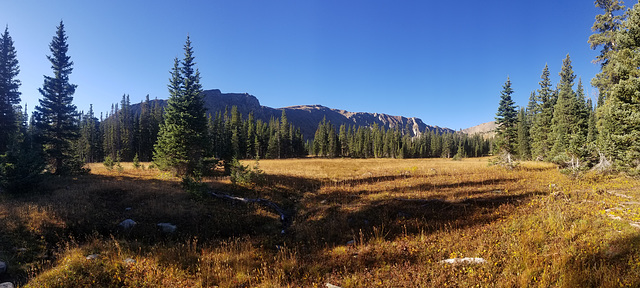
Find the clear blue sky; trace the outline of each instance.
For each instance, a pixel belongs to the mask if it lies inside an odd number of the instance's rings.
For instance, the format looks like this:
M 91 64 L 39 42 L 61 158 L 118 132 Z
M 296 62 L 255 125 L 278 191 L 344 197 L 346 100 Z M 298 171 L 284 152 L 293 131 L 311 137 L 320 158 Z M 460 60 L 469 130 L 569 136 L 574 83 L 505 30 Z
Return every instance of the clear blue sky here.
M 254 94 L 263 105 L 276 108 L 295 105 L 316 104 L 357 112 L 375 112 L 421 118 L 425 123 L 455 129 L 464 128 L 493 120 L 498 106 L 500 91 L 508 76 L 512 79 L 515 102 L 524 107 L 532 90 L 537 89 L 543 67 L 548 62 L 555 87 L 563 58 L 570 53 L 576 75 L 582 78 L 588 95 L 595 98 L 595 90 L 588 84 L 599 69 L 592 61 L 597 52 L 590 49 L 587 41 L 596 14 L 600 13 L 591 0 L 491 1 L 379 1 L 311 0 L 237 1 L 40 1 L 3 1 L 0 13 L 0 25 L 8 25 L 18 53 L 22 98 L 32 110 L 40 96 L 37 90 L 43 84 L 43 75 L 51 75 L 48 46 L 60 20 L 64 20 L 74 71 L 69 80 L 79 86 L 73 99 L 79 110 L 87 110 L 92 103 L 96 112 L 105 112 L 125 94 L 129 94 L 132 102 L 139 102 L 148 94 L 153 98 L 166 99 L 169 73 L 175 57 L 182 58 L 185 39 L 190 34 L 204 88 Z

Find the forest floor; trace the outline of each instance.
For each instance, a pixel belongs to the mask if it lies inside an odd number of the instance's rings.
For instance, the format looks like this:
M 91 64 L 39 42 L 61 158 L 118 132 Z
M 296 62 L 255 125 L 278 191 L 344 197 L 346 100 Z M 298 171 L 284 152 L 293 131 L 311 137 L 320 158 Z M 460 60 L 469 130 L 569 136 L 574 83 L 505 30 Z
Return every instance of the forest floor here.
M 325 287 L 327 283 L 341 287 L 493 287 L 536 286 L 599 287 L 640 286 L 640 193 L 640 181 L 623 176 L 586 173 L 574 178 L 563 174 L 552 164 L 526 161 L 513 170 L 488 165 L 488 158 L 473 158 L 454 161 L 447 159 L 309 159 L 261 160 L 259 166 L 264 172 L 264 181 L 256 185 L 233 185 L 228 177 L 208 177 L 203 180 L 212 192 L 247 199 L 265 199 L 286 211 L 292 220 L 282 222 L 278 213 L 262 202 L 246 202 L 189 193 L 182 189 L 180 180 L 158 170 L 134 169 L 130 163 L 123 163 L 123 168 L 107 171 L 102 164 L 90 164 L 91 173 L 82 177 L 49 177 L 38 193 L 0 196 L 0 261 L 8 262 L 9 270 L 0 280 L 31 287 Z M 472 257 L 479 263 L 448 264 L 441 260 Z M 174 233 L 160 232 L 157 223 L 170 223 L 178 227 Z M 124 219 L 132 219 L 137 225 L 127 229 L 118 226 Z

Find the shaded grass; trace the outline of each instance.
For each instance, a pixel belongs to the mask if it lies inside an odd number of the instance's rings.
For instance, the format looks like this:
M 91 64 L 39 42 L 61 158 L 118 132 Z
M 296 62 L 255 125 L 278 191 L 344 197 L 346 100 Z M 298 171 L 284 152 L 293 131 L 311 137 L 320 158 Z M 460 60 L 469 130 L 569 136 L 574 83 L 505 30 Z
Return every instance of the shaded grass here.
M 628 178 L 587 174 L 575 179 L 565 177 L 549 164 L 528 161 L 513 171 L 487 166 L 487 159 L 465 159 L 461 162 L 438 159 L 391 160 L 387 159 L 297 159 L 293 160 L 262 160 L 259 165 L 266 174 L 265 185 L 256 187 L 235 186 L 225 177 L 204 178 L 212 190 L 243 197 L 268 199 L 295 213 L 292 225 L 283 236 L 277 215 L 258 205 L 249 205 L 216 199 L 196 198 L 180 189 L 179 180 L 155 170 L 137 170 L 123 162 L 124 171 L 108 171 L 100 164 L 91 165 L 92 174 L 75 178 L 51 178 L 39 194 L 0 198 L 0 257 L 10 262 L 11 280 L 33 286 L 69 287 L 86 286 L 115 287 L 285 287 L 322 286 L 327 282 L 346 287 L 515 286 L 615 287 L 640 285 L 640 278 L 636 272 L 640 265 L 638 230 L 628 223 L 640 218 L 638 207 L 624 203 L 640 198 L 637 181 Z M 443 265 L 440 260 L 455 257 L 481 257 L 488 261 L 483 265 Z M 159 222 L 170 222 L 179 226 L 176 234 L 161 234 L 154 225 Z M 128 217 L 139 223 L 131 230 L 118 229 L 117 224 Z M 622 220 L 609 219 L 606 211 L 614 211 Z M 84 259 L 88 254 L 101 254 L 96 260 Z M 135 263 L 124 263 L 127 258 L 135 259 Z

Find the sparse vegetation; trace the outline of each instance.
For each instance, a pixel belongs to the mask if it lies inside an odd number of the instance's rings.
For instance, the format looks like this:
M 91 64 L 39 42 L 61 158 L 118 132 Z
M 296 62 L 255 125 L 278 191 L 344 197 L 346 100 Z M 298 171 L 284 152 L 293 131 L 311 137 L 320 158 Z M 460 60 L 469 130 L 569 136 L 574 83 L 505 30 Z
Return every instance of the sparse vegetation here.
M 68 178 L 52 178 L 38 194 L 0 195 L 0 259 L 8 261 L 13 280 L 28 287 L 75 287 L 80 286 L 155 287 L 159 286 L 222 287 L 321 287 L 328 282 L 341 287 L 526 286 L 614 287 L 640 285 L 640 278 L 635 272 L 640 261 L 636 221 L 640 221 L 640 211 L 634 202 L 640 197 L 638 181 L 629 178 L 588 173 L 572 178 L 562 175 L 551 163 L 525 162 L 511 170 L 486 165 L 487 159 L 465 158 L 459 161 L 440 159 L 321 159 L 261 160 L 260 167 L 264 172 L 264 185 L 252 187 L 232 185 L 229 177 L 203 177 L 200 181 L 210 189 L 239 197 L 268 199 L 294 214 L 293 223 L 285 224 L 266 206 L 253 204 L 239 205 L 220 198 L 195 198 L 181 188 L 180 179 L 156 170 L 135 169 L 132 163 L 122 163 L 123 173 L 114 173 L 101 164 L 90 165 L 91 174 Z M 486 264 L 461 265 L 441 264 L 441 260 L 458 257 L 476 257 L 486 259 Z M 177 233 L 169 235 L 156 231 L 156 223 L 171 222 L 178 227 Z M 129 230 L 119 229 L 117 225 L 124 219 L 133 219 L 138 224 Z

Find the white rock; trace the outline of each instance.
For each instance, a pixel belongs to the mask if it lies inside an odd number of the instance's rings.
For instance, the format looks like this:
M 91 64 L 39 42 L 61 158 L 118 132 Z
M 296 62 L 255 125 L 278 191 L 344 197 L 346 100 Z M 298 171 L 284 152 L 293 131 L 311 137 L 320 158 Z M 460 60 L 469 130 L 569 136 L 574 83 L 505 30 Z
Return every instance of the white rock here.
M 328 283 L 327 283 L 324 285 L 328 288 L 340 288 L 342 287 L 338 286 Z
M 136 262 L 136 260 L 131 258 L 126 258 L 124 261 L 125 264 L 128 265 L 135 264 Z
M 134 220 L 130 219 L 126 219 L 119 224 L 117 225 L 125 229 L 129 229 L 136 225 L 137 224 Z
M 86 255 L 86 260 L 93 260 L 99 258 L 100 255 L 98 254 L 92 254 L 87 256 Z
M 0 275 L 1 275 L 7 272 L 7 264 L 4 262 L 0 261 Z
M 487 262 L 485 259 L 481 258 L 476 258 L 467 257 L 463 258 L 452 258 L 440 261 L 439 263 L 448 264 L 483 264 Z
M 162 232 L 167 233 L 173 233 L 177 230 L 177 226 L 170 223 L 158 223 L 157 226 Z
M 0 288 L 14 288 L 15 286 L 10 282 L 2 282 L 4 283 L 0 283 Z

